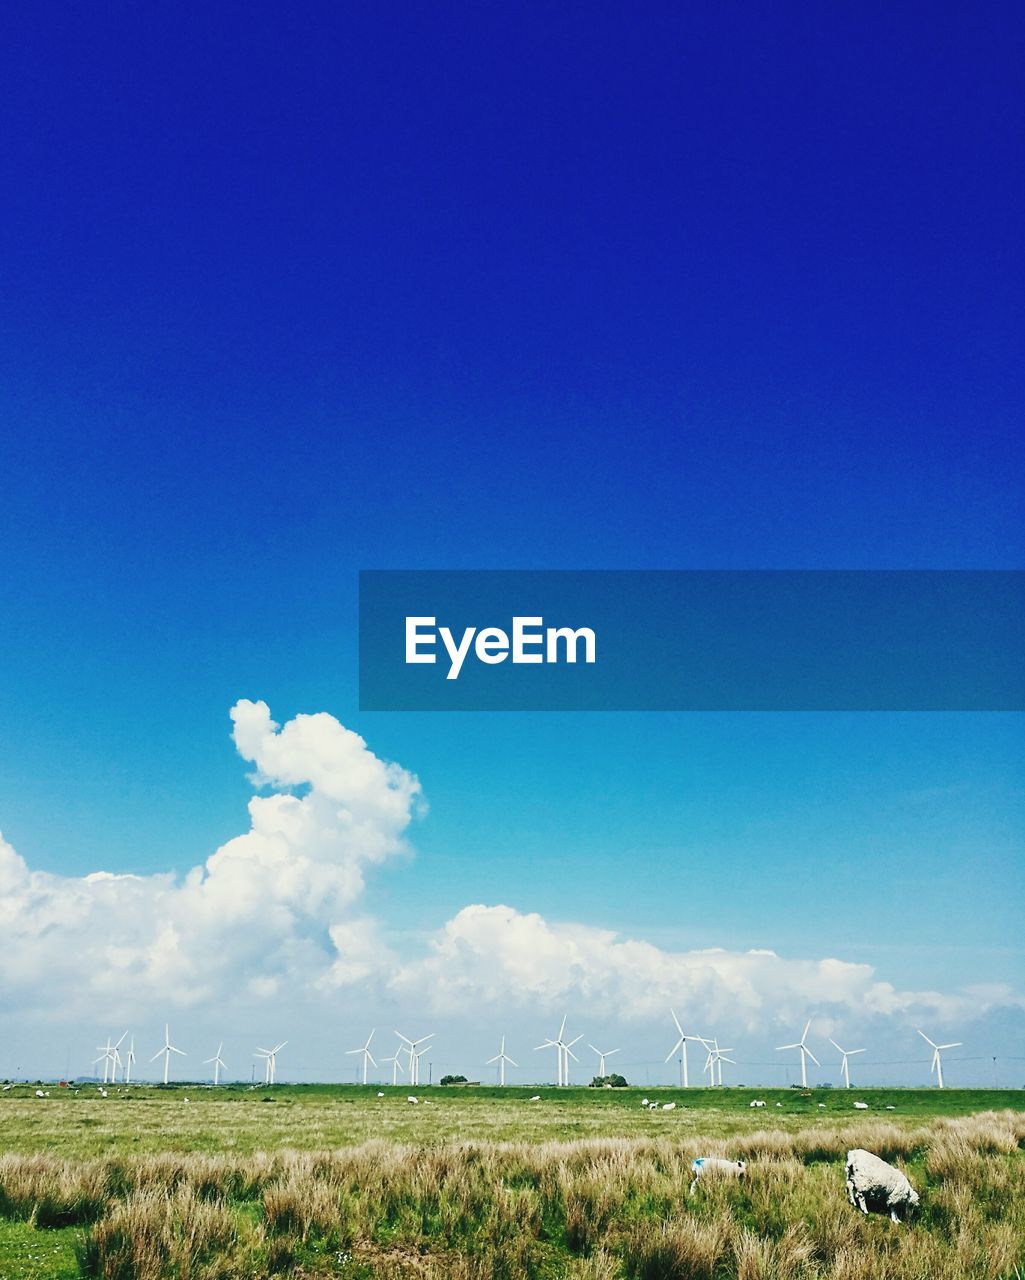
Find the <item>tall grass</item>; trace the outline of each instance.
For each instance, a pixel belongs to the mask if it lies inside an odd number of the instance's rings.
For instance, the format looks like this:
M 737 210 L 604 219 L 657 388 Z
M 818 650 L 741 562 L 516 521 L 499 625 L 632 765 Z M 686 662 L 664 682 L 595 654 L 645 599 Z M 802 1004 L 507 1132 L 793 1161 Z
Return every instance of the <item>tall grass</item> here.
M 63 1160 L 36 1155 L 0 1157 L 0 1217 L 30 1221 L 41 1227 L 77 1224 L 89 1228 L 79 1258 L 84 1275 L 109 1280 L 206 1280 L 283 1275 L 478 1280 L 551 1280 L 557 1275 L 592 1280 L 1010 1280 L 1025 1269 L 1025 1113 L 1005 1112 L 936 1121 L 911 1129 L 884 1122 L 792 1132 L 758 1131 L 736 1139 L 619 1138 L 543 1144 L 468 1142 L 426 1147 L 375 1142 L 341 1150 L 246 1156 L 174 1155 Z M 920 1214 L 904 1226 L 858 1214 L 845 1200 L 843 1158 L 850 1145 L 865 1146 L 906 1169 L 923 1197 Z M 747 1159 L 747 1178 L 701 1184 L 688 1196 L 691 1159 L 704 1153 Z

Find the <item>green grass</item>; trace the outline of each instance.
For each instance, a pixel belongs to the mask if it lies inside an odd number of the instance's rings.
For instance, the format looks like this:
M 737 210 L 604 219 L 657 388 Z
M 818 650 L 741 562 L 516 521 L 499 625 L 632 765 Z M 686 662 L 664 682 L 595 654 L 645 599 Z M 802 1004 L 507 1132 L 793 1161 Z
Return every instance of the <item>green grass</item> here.
M 1020 1280 L 1025 1273 L 1025 1098 L 1021 1092 L 957 1090 L 624 1090 L 529 1088 L 418 1089 L 419 1107 L 406 1102 L 408 1088 L 298 1087 L 188 1087 L 61 1091 L 36 1099 L 34 1085 L 0 1093 L 0 1280 L 94 1277 L 104 1280 L 258 1280 L 277 1275 L 306 1280 L 820 1280 Z M 918 1219 L 902 1226 L 854 1212 L 845 1199 L 843 1158 L 852 1145 L 863 1145 L 905 1168 L 923 1197 Z M 697 1154 L 721 1154 L 749 1161 L 746 1181 L 708 1184 L 689 1197 L 690 1160 Z M 674 1111 L 649 1112 L 639 1105 L 644 1095 L 678 1103 Z
M 38 1228 L 29 1222 L 9 1221 L 0 1218 L 0 1276 L 5 1280 L 76 1280 L 80 1275 L 75 1246 L 84 1239 L 85 1233 L 81 1228 L 50 1229 Z
M 406 1103 L 409 1087 L 378 1087 L 342 1086 L 207 1087 L 193 1086 L 111 1088 L 105 1100 L 91 1087 L 78 1091 L 51 1089 L 49 1098 L 36 1099 L 33 1086 L 20 1086 L 0 1095 L 0 1150 L 80 1156 L 225 1151 L 245 1156 L 259 1150 L 317 1150 L 356 1145 L 371 1140 L 433 1144 L 462 1140 L 535 1141 L 609 1137 L 684 1136 L 700 1133 L 716 1137 L 771 1127 L 790 1133 L 810 1125 L 832 1125 L 838 1117 L 858 1123 L 882 1116 L 905 1125 L 933 1117 L 967 1115 L 981 1111 L 1025 1108 L 1025 1092 L 986 1090 L 817 1090 L 804 1097 L 797 1090 L 705 1089 L 600 1090 L 546 1087 L 417 1088 L 421 1106 Z M 676 1111 L 651 1113 L 640 1106 L 641 1097 L 677 1102 Z M 852 1110 L 854 1099 L 870 1103 L 867 1113 Z M 766 1108 L 752 1110 L 748 1104 L 754 1097 L 766 1100 Z

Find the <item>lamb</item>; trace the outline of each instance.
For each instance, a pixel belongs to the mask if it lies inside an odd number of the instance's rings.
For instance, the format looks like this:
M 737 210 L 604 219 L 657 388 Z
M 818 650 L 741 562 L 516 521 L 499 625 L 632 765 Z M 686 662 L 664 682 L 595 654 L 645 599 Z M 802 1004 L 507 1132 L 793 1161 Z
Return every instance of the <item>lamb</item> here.
M 692 1163 L 693 1180 L 688 1192 L 692 1195 L 700 1178 L 706 1176 L 744 1178 L 746 1169 L 746 1161 L 732 1161 L 718 1157 L 704 1157 L 695 1159 Z
M 899 1222 L 916 1208 L 920 1198 L 903 1172 L 864 1149 L 853 1149 L 847 1152 L 846 1167 L 846 1185 L 849 1202 L 865 1214 L 872 1212 L 888 1213 L 894 1222 Z

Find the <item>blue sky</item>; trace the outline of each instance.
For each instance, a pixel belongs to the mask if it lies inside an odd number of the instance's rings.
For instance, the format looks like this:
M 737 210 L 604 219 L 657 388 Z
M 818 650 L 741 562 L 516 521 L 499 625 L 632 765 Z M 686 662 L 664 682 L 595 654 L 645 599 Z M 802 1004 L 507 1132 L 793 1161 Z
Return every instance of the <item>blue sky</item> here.
M 369 873 L 359 909 L 414 949 L 469 903 L 499 904 L 680 949 L 716 946 L 865 962 L 900 989 L 952 991 L 967 982 L 1025 986 L 1017 917 L 1022 896 L 1022 717 L 1007 715 L 358 715 L 355 659 L 356 571 L 373 567 L 769 567 L 1022 568 L 1022 14 L 1009 5 L 967 10 L 723 6 L 704 16 L 674 6 L 352 11 L 323 7 L 86 12 L 58 5 L 16 15 L 4 40 L 0 308 L 0 628 L 0 831 L 32 869 L 54 874 L 187 872 L 244 829 L 251 789 L 228 732 L 237 699 L 266 700 L 276 721 L 325 710 L 419 777 L 431 811 L 407 832 L 415 852 Z M 1022 1051 L 1021 1010 L 995 1013 L 987 1033 L 1005 1054 Z

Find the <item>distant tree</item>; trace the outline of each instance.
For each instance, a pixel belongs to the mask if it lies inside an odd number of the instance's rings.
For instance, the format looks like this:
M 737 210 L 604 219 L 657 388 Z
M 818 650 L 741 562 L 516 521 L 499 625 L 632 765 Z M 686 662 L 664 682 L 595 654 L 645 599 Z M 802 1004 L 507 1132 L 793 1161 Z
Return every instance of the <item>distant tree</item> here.
M 613 1073 L 606 1076 L 595 1076 L 592 1080 L 589 1087 L 598 1088 L 623 1088 L 628 1087 L 628 1082 L 621 1074 Z
M 453 1084 L 467 1083 L 467 1078 L 463 1075 L 446 1075 L 441 1078 L 440 1083 L 442 1086 Z

